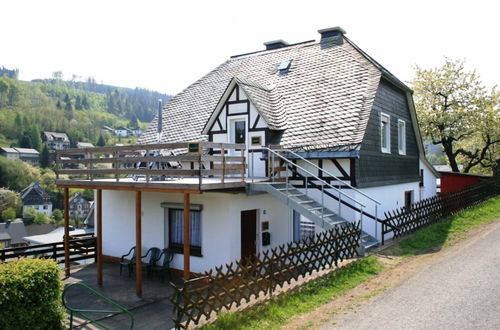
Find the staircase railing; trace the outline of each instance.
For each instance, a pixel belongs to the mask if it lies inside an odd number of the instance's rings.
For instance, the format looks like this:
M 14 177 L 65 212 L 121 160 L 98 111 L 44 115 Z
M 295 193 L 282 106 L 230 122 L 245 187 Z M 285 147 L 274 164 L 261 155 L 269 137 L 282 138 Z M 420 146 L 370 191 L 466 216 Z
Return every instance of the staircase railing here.
M 382 204 L 377 200 L 348 183 L 344 182 L 345 186 L 365 197 L 373 203 L 375 216 L 373 216 L 362 209 L 367 207 L 361 202 L 334 186 L 310 171 L 292 161 L 288 158 L 280 154 L 280 152 L 293 155 L 294 157 L 303 161 L 335 180 L 343 182 L 340 178 L 328 171 L 319 167 L 319 166 L 292 151 L 287 149 L 263 147 L 263 149 L 268 151 L 270 154 L 269 159 L 274 169 L 274 165 L 277 157 L 282 160 L 299 170 L 311 176 L 312 177 L 311 181 L 319 181 L 321 188 L 321 204 L 324 205 L 324 195 L 337 199 L 339 204 L 338 208 L 339 212 L 338 215 L 341 216 L 341 205 L 344 205 L 352 209 L 360 214 L 361 229 L 363 229 L 363 215 L 367 215 L 375 221 L 375 238 L 378 238 L 378 223 L 382 221 L 378 217 L 378 206 Z M 305 194 L 307 195 L 309 183 L 309 176 L 305 175 Z M 325 186 L 333 190 L 338 193 L 338 198 L 329 192 L 325 191 Z M 274 183 L 275 177 L 274 173 L 270 173 L 271 179 Z M 286 186 L 289 187 L 289 178 L 286 174 Z M 356 205 L 353 205 L 345 201 L 345 199 L 348 199 Z M 324 212 L 324 207 L 322 211 Z
M 70 315 L 70 322 L 69 329 L 73 329 L 73 318 L 74 314 L 75 314 L 94 324 L 95 324 L 104 329 L 109 329 L 108 327 L 89 316 L 88 313 L 97 314 L 105 314 L 106 316 L 113 315 L 125 314 L 129 316 L 130 320 L 130 325 L 129 329 L 133 329 L 134 325 L 134 318 L 132 314 L 124 307 L 98 292 L 87 285 L 81 282 L 76 282 L 65 285 L 62 296 L 62 302 L 64 307 L 69 311 Z M 97 310 L 76 308 L 69 306 L 66 297 L 68 290 L 76 286 L 81 287 L 93 295 L 98 297 L 107 303 L 116 308 L 116 310 Z
M 290 165 L 308 174 L 312 177 L 314 181 L 318 181 L 321 182 L 321 200 L 320 204 L 322 205 L 321 216 L 322 221 L 324 221 L 324 214 L 325 210 L 324 203 L 325 189 L 325 185 L 329 189 L 336 191 L 339 195 L 339 201 L 338 216 L 341 216 L 341 211 L 342 197 L 350 200 L 357 205 L 360 209 L 360 222 L 361 230 L 363 230 L 363 208 L 366 207 L 365 205 L 354 198 L 345 193 L 331 184 L 319 177 L 315 174 L 295 163 L 283 156 L 277 151 L 267 147 L 262 147 L 269 152 L 271 161 L 274 168 L 275 161 L 275 157 L 277 157 L 285 162 Z M 308 178 L 306 175 L 305 194 L 308 197 Z M 285 179 L 287 191 L 289 186 L 289 177 L 287 174 Z M 271 173 L 271 180 L 275 183 L 275 175 Z M 289 199 L 288 192 L 286 194 Z

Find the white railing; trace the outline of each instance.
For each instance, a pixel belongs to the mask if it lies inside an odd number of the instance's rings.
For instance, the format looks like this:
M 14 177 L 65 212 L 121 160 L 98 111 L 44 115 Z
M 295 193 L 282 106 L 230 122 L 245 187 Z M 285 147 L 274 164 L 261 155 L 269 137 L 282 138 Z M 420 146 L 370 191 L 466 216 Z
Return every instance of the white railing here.
M 308 160 L 296 153 L 290 150 L 265 147 L 261 147 L 270 153 L 268 158 L 271 165 L 269 175 L 271 180 L 274 182 L 276 176 L 274 172 L 276 157 L 284 161 L 302 172 L 306 173 L 305 180 L 305 195 L 308 196 L 309 176 L 311 176 L 313 181 L 319 181 L 321 184 L 321 195 L 322 215 L 322 220 L 324 213 L 324 204 L 325 186 L 329 189 L 331 189 L 338 193 L 338 215 L 341 216 L 341 205 L 343 204 L 349 207 L 351 206 L 344 203 L 342 199 L 348 199 L 358 206 L 359 210 L 354 210 L 359 212 L 360 215 L 361 229 L 363 229 L 363 214 L 367 213 L 363 211 L 366 206 L 358 200 L 347 194 L 340 189 L 334 186 L 310 171 L 292 161 L 288 158 L 280 154 L 280 152 L 290 154 L 317 169 L 321 171 L 328 176 L 340 182 L 345 186 L 365 197 L 374 204 L 375 216 L 370 216 L 375 218 L 375 236 L 377 239 L 378 231 L 378 206 L 382 203 L 342 180 L 338 177 Z M 289 183 L 288 168 L 287 166 L 286 186 L 288 189 Z

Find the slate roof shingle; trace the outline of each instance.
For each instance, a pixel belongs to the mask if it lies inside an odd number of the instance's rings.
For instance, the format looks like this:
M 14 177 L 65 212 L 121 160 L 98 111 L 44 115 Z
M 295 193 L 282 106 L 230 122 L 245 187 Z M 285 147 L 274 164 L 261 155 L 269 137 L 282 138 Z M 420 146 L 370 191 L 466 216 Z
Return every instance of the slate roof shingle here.
M 334 43 L 310 41 L 278 49 L 264 51 L 232 58 L 223 63 L 171 99 L 163 109 L 163 125 L 162 142 L 174 142 L 206 140 L 201 132 L 231 80 L 235 78 L 261 113 L 271 129 L 282 131 L 280 143 L 283 147 L 316 150 L 358 150 L 363 138 L 375 95 L 382 73 L 381 69 L 348 39 L 344 37 L 344 43 Z M 137 143 L 144 144 L 157 142 L 157 118 L 155 118 Z M 280 62 L 292 60 L 289 70 L 284 74 L 277 72 Z

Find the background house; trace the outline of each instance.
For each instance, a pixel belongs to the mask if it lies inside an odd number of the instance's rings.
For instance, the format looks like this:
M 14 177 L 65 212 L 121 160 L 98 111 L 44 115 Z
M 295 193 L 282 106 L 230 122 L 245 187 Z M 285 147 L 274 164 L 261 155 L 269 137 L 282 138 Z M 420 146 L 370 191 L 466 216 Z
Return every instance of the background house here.
M 121 127 L 116 128 L 114 131 L 115 135 L 116 135 L 120 137 L 127 137 L 133 135 L 131 130 L 129 128 L 121 126 Z
M 66 133 L 44 131 L 42 135 L 42 141 L 47 144 L 48 149 L 53 150 L 62 150 L 70 147 L 70 141 Z
M 23 202 L 23 216 L 28 208 L 34 208 L 38 212 L 46 213 L 49 217 L 52 213 L 52 208 L 53 206 L 49 194 L 42 188 L 38 182 L 34 182 L 21 191 L 20 195 Z
M 39 166 L 39 153 L 37 150 L 30 148 L 19 148 L 0 148 L 0 155 L 5 157 L 9 159 L 19 159 L 29 163 L 34 166 Z
M 16 219 L 11 222 L 0 223 L 0 244 L 3 244 L 5 248 L 22 246 L 26 244 L 23 239 L 27 234 L 24 222 L 20 219 Z
M 94 148 L 94 145 L 92 143 L 88 142 L 77 142 L 76 147 L 80 149 L 87 148 Z
M 82 220 L 86 219 L 92 207 L 93 203 L 92 201 L 88 201 L 79 193 L 75 193 L 69 200 L 69 214 L 71 218 L 78 219 L 82 219 Z

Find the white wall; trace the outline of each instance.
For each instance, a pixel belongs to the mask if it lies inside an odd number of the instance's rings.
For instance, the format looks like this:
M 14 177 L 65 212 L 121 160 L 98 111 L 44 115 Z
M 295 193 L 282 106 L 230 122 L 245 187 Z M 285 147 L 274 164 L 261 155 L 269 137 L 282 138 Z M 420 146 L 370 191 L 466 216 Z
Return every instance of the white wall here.
M 262 195 L 248 196 L 244 193 L 236 194 L 206 193 L 199 195 L 191 195 L 191 204 L 202 204 L 202 257 L 191 256 L 191 271 L 200 272 L 219 265 L 240 259 L 241 246 L 240 241 L 241 233 L 240 214 L 242 210 L 258 209 L 257 240 L 258 252 L 292 240 L 292 225 L 288 208 L 279 201 L 268 195 Z M 118 257 L 128 252 L 131 247 L 135 245 L 135 196 L 134 192 L 110 191 L 103 191 L 103 254 Z M 153 193 L 142 193 L 142 231 L 143 253 L 151 247 L 168 248 L 167 226 L 165 220 L 165 210 L 159 205 L 163 202 L 176 203 L 183 203 L 183 196 L 179 194 Z M 265 248 L 261 246 L 260 237 L 261 221 L 269 221 L 271 237 L 271 245 Z M 183 256 L 176 253 L 172 266 L 177 269 L 183 269 Z
M 419 161 L 419 166 L 420 170 L 423 170 L 424 181 L 424 185 L 420 188 L 420 199 L 424 199 L 432 197 L 436 195 L 437 191 L 437 178 L 434 174 L 428 167 L 427 165 L 422 162 L 422 160 Z

